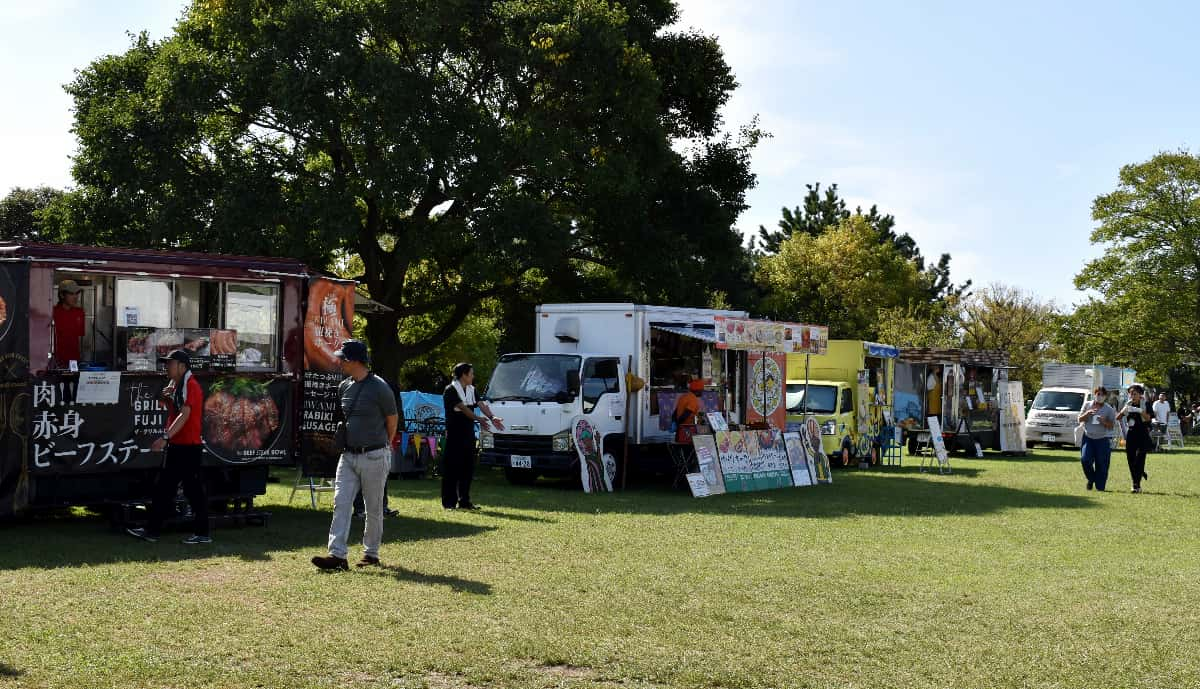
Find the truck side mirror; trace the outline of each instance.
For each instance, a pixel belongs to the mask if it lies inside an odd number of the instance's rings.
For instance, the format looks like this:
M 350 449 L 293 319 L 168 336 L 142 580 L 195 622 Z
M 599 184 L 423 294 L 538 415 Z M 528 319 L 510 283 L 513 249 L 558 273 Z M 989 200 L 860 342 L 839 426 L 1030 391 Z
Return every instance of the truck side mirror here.
M 572 397 L 577 396 L 580 390 L 580 374 L 578 370 L 569 370 L 566 374 L 568 392 Z

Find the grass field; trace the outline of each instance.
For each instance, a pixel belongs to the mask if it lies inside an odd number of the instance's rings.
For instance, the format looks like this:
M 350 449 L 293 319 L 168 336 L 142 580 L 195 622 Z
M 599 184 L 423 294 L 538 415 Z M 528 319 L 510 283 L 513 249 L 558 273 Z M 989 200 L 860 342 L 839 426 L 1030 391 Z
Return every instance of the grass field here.
M 268 528 L 217 530 L 213 546 L 184 546 L 175 537 L 151 545 L 111 532 L 99 517 L 74 516 L 0 525 L 0 688 L 17 687 L 806 687 L 1200 687 L 1200 454 L 1151 454 L 1144 494 L 1131 496 L 1123 454 L 1114 454 L 1109 493 L 1087 492 L 1074 453 L 1041 451 L 1029 458 L 955 459 L 952 476 L 919 474 L 912 459 L 901 469 L 837 472 L 834 485 L 700 499 L 660 486 L 592 497 L 555 485 L 515 489 L 488 472 L 478 481 L 474 496 L 486 508 L 476 513 L 443 512 L 433 481 L 392 482 L 392 504 L 402 515 L 387 521 L 382 568 L 320 575 L 308 559 L 323 552 L 330 498 L 315 512 L 305 503 L 286 504 L 289 487 L 274 484 L 262 502 L 274 513 Z

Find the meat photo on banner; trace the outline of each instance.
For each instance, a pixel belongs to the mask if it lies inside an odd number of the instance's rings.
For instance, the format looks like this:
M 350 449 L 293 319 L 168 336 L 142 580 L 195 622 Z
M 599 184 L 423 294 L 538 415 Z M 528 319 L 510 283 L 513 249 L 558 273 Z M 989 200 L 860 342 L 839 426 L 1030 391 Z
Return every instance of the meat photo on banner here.
M 339 456 L 334 443 L 339 401 L 338 386 L 343 379 L 338 359 L 334 354 L 345 340 L 350 338 L 353 323 L 355 286 L 353 282 L 311 277 L 308 284 L 307 304 L 304 326 L 304 389 L 301 422 L 301 442 L 302 458 L 305 474 L 312 476 L 333 476 Z

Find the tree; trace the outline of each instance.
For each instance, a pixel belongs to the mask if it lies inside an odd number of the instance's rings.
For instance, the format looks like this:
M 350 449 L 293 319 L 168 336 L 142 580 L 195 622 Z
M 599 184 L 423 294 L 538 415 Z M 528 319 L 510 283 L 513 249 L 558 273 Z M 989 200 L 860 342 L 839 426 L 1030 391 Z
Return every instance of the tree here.
M 879 233 L 864 216 L 855 214 L 816 236 L 798 232 L 783 241 L 777 254 L 765 257 L 760 262 L 758 280 L 767 293 L 763 308 L 772 318 L 829 325 L 832 338 L 876 339 L 880 330 L 880 315 L 890 309 L 915 309 L 927 302 L 927 283 L 914 261 L 903 256 L 893 244 L 881 242 Z
M 819 183 L 806 184 L 807 191 L 803 206 L 794 209 L 782 208 L 782 218 L 778 223 L 778 230 L 768 230 L 760 224 L 758 237 L 752 240 L 756 252 L 760 255 L 777 254 L 783 241 L 796 234 L 818 235 L 837 225 L 852 215 L 838 193 L 838 184 L 831 184 L 821 196 Z M 882 214 L 875 204 L 865 213 L 857 206 L 852 214 L 860 216 L 878 233 L 880 242 L 893 245 L 903 258 L 913 260 L 919 271 L 926 273 L 929 284 L 929 297 L 932 302 L 952 297 L 962 298 L 966 296 L 972 281 L 956 286 L 950 280 L 950 254 L 942 253 L 937 264 L 928 267 L 914 239 L 908 234 L 895 232 L 895 218 L 890 214 Z
M 721 135 L 720 110 L 736 85 L 714 37 L 670 30 L 678 15 L 672 1 L 543 0 L 539 2 L 391 0 L 196 0 L 168 39 L 155 43 L 140 35 L 126 53 L 93 61 L 70 86 L 80 147 L 73 172 L 81 188 L 52 209 L 56 226 L 87 242 L 289 255 L 321 267 L 338 248 L 362 257 L 362 280 L 371 296 L 394 310 L 369 316 L 366 329 L 380 370 L 395 376 L 404 361 L 428 353 L 455 333 L 485 299 L 513 299 L 544 278 L 598 266 L 627 293 L 661 296 L 679 304 L 697 300 L 710 284 L 732 293 L 746 287 L 749 261 L 733 223 L 753 182 L 748 156 L 759 135 L 752 124 L 737 137 Z M 684 153 L 675 145 L 684 139 L 693 143 Z
M 876 339 L 880 342 L 900 347 L 930 347 L 949 348 L 961 346 L 961 335 L 958 317 L 958 297 L 950 297 L 946 300 L 918 306 L 895 306 L 881 309 L 878 316 L 879 329 Z
M 1009 356 L 1010 363 L 1015 369 L 1012 379 L 1021 381 L 1032 390 L 1040 388 L 1042 363 L 1059 357 L 1053 342 L 1057 322 L 1054 304 L 1040 301 L 1034 296 L 1017 288 L 995 283 L 963 301 L 958 320 L 962 334 L 962 346 L 973 349 L 1006 351 Z
M 0 202 L 0 239 L 35 241 L 56 241 L 56 236 L 43 227 L 41 219 L 42 212 L 64 193 L 60 190 L 45 186 L 30 189 L 15 187 Z
M 1146 162 L 1122 167 L 1116 191 L 1097 197 L 1093 204 L 1093 217 L 1099 224 L 1090 237 L 1093 243 L 1104 245 L 1104 255 L 1088 263 L 1075 279 L 1077 288 L 1095 290 L 1101 295 L 1080 306 L 1064 323 L 1060 338 L 1068 352 L 1082 360 L 1132 366 L 1147 383 L 1165 384 L 1169 370 L 1183 362 L 1200 360 L 1200 344 L 1195 333 L 1200 320 L 1200 158 L 1185 151 L 1159 153 Z

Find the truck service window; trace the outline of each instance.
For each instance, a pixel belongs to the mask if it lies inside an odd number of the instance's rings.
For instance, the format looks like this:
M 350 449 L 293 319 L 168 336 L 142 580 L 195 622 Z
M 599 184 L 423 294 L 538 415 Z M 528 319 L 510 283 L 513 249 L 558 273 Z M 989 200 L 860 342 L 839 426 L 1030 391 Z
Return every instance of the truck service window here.
M 136 327 L 169 328 L 173 326 L 174 286 L 172 280 L 130 279 L 121 278 L 117 280 L 115 317 L 117 327 Z
M 226 288 L 225 311 L 225 328 L 237 331 L 238 345 L 237 370 L 273 370 L 277 365 L 276 349 L 277 335 L 279 328 L 279 289 L 276 285 L 227 283 Z

